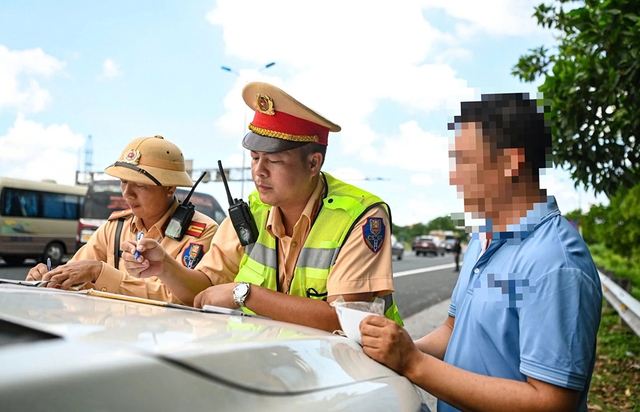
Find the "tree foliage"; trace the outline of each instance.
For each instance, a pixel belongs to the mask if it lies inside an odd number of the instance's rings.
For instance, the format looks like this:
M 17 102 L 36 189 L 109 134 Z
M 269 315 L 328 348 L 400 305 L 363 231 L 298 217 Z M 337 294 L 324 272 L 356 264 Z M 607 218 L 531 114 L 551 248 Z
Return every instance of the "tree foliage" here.
M 435 218 L 426 224 L 420 223 L 404 227 L 393 225 L 393 233 L 399 240 L 409 242 L 416 236 L 429 234 L 430 231 L 435 230 L 442 230 L 446 231 L 450 230 L 459 235 L 463 240 L 466 239 L 466 232 L 462 229 L 457 229 L 453 221 L 449 215 L 439 217 Z
M 592 206 L 587 214 L 582 215 L 578 210 L 565 215 L 569 219 L 579 222 L 583 237 L 588 244 L 602 244 L 609 250 L 623 257 L 630 262 L 640 261 L 640 183 L 629 189 L 623 188 L 610 198 L 609 206 L 597 205 Z
M 522 80 L 530 82 L 541 76 L 545 76 L 540 90 L 551 103 L 551 116 L 553 139 L 553 151 L 555 163 L 570 171 L 576 185 L 582 184 L 608 196 L 614 195 L 618 189 L 632 186 L 640 180 L 640 147 L 637 140 L 640 135 L 640 10 L 638 0 L 592 0 L 580 1 L 558 0 L 548 4 L 542 4 L 534 9 L 539 26 L 559 32 L 557 49 L 552 52 L 545 46 L 529 50 L 529 54 L 522 56 L 511 72 Z

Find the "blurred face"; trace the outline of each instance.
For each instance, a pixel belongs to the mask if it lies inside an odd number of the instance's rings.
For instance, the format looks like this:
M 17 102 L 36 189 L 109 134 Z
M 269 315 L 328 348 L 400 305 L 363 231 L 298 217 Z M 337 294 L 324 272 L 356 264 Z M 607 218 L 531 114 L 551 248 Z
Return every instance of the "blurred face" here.
M 499 203 L 503 202 L 509 191 L 508 184 L 510 180 L 505 177 L 504 156 L 494 156 L 492 160 L 489 144 L 483 141 L 481 123 L 463 123 L 460 130 L 456 130 L 454 149 L 450 151 L 450 156 L 454 161 L 453 169 L 450 173 L 450 183 L 456 186 L 458 193 L 461 193 L 464 200 L 465 212 L 480 213 L 490 212 L 494 210 L 500 210 Z
M 154 185 L 147 185 L 129 181 L 121 180 L 121 188 L 123 196 L 127 204 L 132 210 L 133 214 L 148 223 L 153 224 L 163 216 L 173 201 L 173 194 L 175 191 L 175 187 L 166 187 Z
M 277 153 L 251 152 L 252 163 L 251 161 L 252 177 L 262 202 L 274 206 L 285 208 L 291 206 L 296 206 L 303 202 L 306 204 L 308 197 L 315 187 L 313 177 L 319 173 L 318 153 L 303 158 L 298 148 Z

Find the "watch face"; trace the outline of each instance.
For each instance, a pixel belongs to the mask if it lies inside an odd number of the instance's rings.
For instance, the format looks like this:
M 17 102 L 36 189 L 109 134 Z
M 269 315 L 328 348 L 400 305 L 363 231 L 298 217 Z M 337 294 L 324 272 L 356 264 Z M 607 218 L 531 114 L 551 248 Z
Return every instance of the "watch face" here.
M 240 307 L 245 307 L 244 302 L 249 293 L 250 287 L 249 283 L 242 282 L 234 287 L 233 292 L 233 297 L 236 304 Z
M 246 296 L 248 292 L 249 288 L 249 285 L 245 283 L 239 283 L 234 289 L 234 293 L 233 293 L 235 298 L 242 298 Z

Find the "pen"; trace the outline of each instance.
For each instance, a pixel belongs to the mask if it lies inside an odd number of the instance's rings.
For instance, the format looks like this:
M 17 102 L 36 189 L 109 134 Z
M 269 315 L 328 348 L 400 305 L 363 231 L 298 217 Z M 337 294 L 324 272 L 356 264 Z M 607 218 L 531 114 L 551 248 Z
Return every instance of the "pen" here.
M 46 265 L 47 263 L 47 271 L 51 271 L 52 270 L 51 259 L 49 256 L 47 259 Z
M 141 231 L 138 233 L 137 240 L 138 242 L 142 239 L 144 235 L 143 231 Z M 138 259 L 140 255 L 139 251 L 137 250 L 136 249 L 134 256 L 135 259 Z

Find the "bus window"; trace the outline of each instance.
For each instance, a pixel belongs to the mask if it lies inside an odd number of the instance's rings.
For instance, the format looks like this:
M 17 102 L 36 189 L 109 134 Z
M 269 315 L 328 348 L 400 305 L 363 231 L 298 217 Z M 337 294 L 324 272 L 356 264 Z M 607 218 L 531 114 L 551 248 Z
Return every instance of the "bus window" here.
M 7 264 L 20 264 L 27 258 L 33 258 L 41 262 L 50 257 L 53 265 L 60 265 L 65 254 L 73 253 L 75 249 L 76 230 L 82 205 L 87 187 L 60 185 L 55 183 L 30 181 L 18 179 L 0 178 L 0 255 Z

